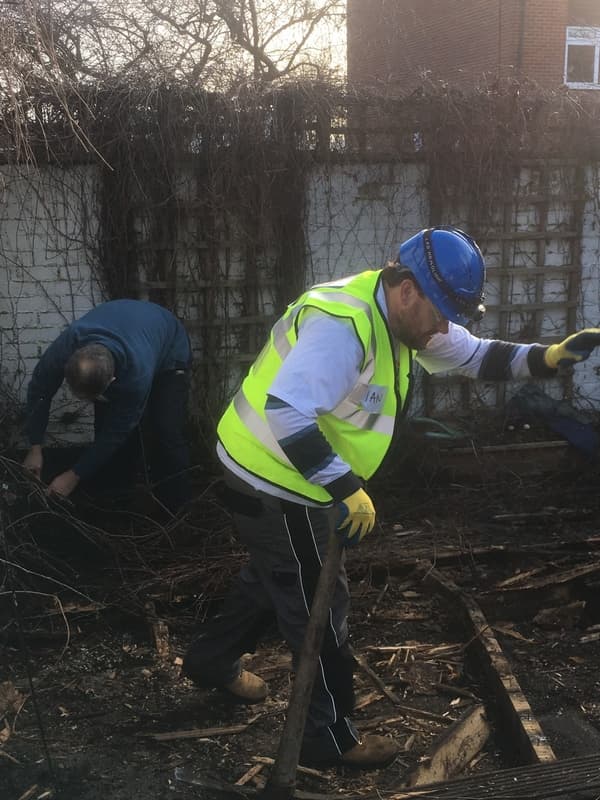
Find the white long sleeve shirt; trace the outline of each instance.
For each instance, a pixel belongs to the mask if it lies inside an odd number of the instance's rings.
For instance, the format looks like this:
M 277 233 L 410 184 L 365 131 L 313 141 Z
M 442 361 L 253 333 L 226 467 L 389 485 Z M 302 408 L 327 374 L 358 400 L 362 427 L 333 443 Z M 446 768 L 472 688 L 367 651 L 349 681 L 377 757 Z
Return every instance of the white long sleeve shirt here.
M 266 410 L 267 421 L 277 439 L 284 440 L 312 427 L 320 415 L 330 412 L 351 392 L 359 377 L 363 352 L 352 326 L 347 322 L 318 311 L 313 311 L 304 318 L 299 330 L 297 343 L 284 361 L 268 393 L 284 402 L 284 407 Z M 482 367 L 495 349 L 502 349 L 503 368 L 509 380 L 530 377 L 527 355 L 534 345 L 524 344 L 507 345 L 496 340 L 478 338 L 462 327 L 450 322 L 448 333 L 433 336 L 425 349 L 416 353 L 416 361 L 430 374 L 444 372 L 474 378 L 481 377 Z M 297 502 L 297 498 L 248 472 L 231 459 L 220 443 L 216 451 L 224 466 L 257 490 Z M 351 467 L 336 454 L 332 454 L 332 459 L 310 477 L 311 482 L 324 486 L 348 473 Z M 377 300 L 387 314 L 384 294 L 382 286 Z

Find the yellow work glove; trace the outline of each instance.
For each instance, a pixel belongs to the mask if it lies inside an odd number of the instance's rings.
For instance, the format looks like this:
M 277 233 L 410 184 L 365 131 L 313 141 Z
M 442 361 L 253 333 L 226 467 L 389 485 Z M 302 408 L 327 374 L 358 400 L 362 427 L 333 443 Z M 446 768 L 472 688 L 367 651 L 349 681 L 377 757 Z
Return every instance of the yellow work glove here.
M 590 355 L 593 349 L 600 345 L 600 328 L 589 328 L 571 335 L 561 342 L 556 344 L 550 345 L 544 353 L 544 359 L 547 366 L 555 369 L 561 365 L 569 365 L 586 360 Z
M 343 532 L 344 546 L 355 546 L 374 528 L 376 514 L 372 501 L 366 492 L 361 488 L 339 503 L 340 519 L 337 530 Z

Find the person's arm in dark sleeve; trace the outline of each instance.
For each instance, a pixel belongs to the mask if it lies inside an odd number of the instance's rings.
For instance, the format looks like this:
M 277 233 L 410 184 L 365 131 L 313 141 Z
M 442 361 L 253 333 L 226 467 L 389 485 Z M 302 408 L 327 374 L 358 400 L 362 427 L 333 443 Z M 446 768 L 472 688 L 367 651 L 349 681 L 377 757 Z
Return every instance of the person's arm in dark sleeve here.
M 362 487 L 362 482 L 350 469 L 349 465 L 336 454 L 314 420 L 301 414 L 297 409 L 279 398 L 269 394 L 265 406 L 266 416 L 282 450 L 290 462 L 306 480 L 324 487 L 331 495 L 334 502 L 338 502 Z
M 482 356 L 477 377 L 481 380 L 488 381 L 506 381 L 518 377 L 528 377 L 525 371 L 525 364 L 530 377 L 544 378 L 556 375 L 556 370 L 548 366 L 545 360 L 546 346 L 535 344 L 527 345 L 511 343 L 499 340 L 481 340 L 485 351 Z M 520 357 L 522 364 L 521 370 L 514 369 Z
M 80 479 L 87 479 L 97 472 L 116 452 L 122 446 L 141 420 L 149 392 L 149 388 L 141 392 L 128 392 L 112 400 L 105 416 L 102 427 L 97 433 L 94 441 L 84 452 L 72 469 Z
M 74 349 L 72 333 L 67 329 L 48 347 L 40 359 L 33 372 L 27 391 L 25 433 L 31 445 L 41 445 L 46 431 L 52 399 L 64 381 L 64 367 Z

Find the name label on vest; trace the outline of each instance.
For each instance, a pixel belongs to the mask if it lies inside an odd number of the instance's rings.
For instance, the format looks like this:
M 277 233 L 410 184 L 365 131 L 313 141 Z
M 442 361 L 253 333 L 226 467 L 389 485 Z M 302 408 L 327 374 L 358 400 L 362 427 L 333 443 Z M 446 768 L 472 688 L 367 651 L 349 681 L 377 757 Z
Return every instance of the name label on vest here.
M 361 403 L 361 407 L 366 411 L 370 413 L 381 413 L 388 391 L 388 386 L 370 384 L 367 388 Z

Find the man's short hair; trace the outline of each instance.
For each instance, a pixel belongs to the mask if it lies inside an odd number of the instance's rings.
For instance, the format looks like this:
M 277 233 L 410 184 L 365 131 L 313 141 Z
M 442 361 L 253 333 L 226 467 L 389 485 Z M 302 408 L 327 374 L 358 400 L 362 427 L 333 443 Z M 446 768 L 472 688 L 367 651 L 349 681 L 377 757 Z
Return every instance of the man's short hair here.
M 114 377 L 114 359 L 109 349 L 103 345 L 97 344 L 89 344 L 75 350 L 66 363 L 64 372 L 65 379 L 73 392 L 79 396 L 93 398 L 102 394 L 106 389 Z
M 410 270 L 396 262 L 388 262 L 382 271 L 382 279 L 388 287 L 393 287 L 398 285 L 403 281 L 408 279 L 412 281 L 420 291 L 419 285 L 414 275 Z

